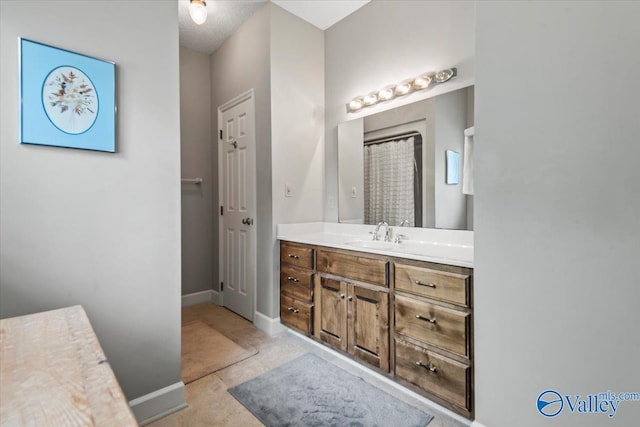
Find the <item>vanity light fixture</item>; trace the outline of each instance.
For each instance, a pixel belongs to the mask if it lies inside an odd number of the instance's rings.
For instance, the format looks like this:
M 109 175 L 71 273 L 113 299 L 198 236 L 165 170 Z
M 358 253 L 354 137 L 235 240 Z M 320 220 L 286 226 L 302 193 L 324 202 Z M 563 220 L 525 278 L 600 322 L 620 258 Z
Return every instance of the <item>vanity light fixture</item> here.
M 207 15 L 206 0 L 190 0 L 189 11 L 191 17 L 194 22 L 199 25 L 203 24 L 207 20 Z
M 365 96 L 356 97 L 347 104 L 347 112 L 355 112 L 361 110 L 362 108 L 374 105 L 378 103 L 390 100 L 397 96 L 403 96 L 415 91 L 423 90 L 448 81 L 457 75 L 457 68 L 444 69 L 434 73 L 425 73 L 413 79 L 406 80 L 396 85 L 389 86 Z

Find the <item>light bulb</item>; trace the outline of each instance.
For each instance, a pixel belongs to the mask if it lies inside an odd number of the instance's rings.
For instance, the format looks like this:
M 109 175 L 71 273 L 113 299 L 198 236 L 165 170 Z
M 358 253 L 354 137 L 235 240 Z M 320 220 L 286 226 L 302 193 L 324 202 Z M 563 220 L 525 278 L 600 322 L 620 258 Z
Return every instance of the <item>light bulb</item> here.
M 371 93 L 371 94 L 364 96 L 362 102 L 363 100 L 364 105 L 369 106 L 374 104 L 378 101 L 378 97 L 375 93 Z
M 417 89 L 424 89 L 424 88 L 428 87 L 432 80 L 431 76 L 426 75 L 422 75 L 424 76 L 417 77 L 414 81 L 413 83 L 413 87 Z
M 189 11 L 191 17 L 194 22 L 199 25 L 203 24 L 207 20 L 207 15 L 206 2 L 203 0 L 190 0 Z
M 377 95 L 379 100 L 382 101 L 386 101 L 392 99 L 394 96 L 393 89 L 391 88 L 387 88 L 380 90 Z
M 434 76 L 434 78 L 437 83 L 442 83 L 447 81 L 452 78 L 455 74 L 454 73 L 454 69 L 447 69 L 437 72 Z
M 356 111 L 362 108 L 364 104 L 361 98 L 356 98 L 350 102 L 348 106 L 350 111 Z
M 411 88 L 411 84 L 409 83 L 401 83 L 396 86 L 394 90 L 394 93 L 399 96 L 404 95 L 410 92 Z

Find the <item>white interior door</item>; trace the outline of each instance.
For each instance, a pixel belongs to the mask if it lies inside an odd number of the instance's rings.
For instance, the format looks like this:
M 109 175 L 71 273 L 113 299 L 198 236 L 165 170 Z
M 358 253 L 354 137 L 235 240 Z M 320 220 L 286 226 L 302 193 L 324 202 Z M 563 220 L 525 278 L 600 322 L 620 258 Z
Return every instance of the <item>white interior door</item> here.
M 256 276 L 255 185 L 255 130 L 253 89 L 218 108 L 219 138 L 219 190 L 221 204 L 220 229 L 220 270 L 222 285 L 222 297 L 223 305 L 240 315 L 252 321 L 254 316 Z

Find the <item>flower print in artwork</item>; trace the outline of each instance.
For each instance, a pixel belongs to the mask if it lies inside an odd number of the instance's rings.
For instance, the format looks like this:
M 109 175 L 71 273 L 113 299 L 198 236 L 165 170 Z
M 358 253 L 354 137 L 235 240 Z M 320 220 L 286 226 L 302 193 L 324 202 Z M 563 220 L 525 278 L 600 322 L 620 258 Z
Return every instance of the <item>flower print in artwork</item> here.
M 79 69 L 69 66 L 61 66 L 51 71 L 45 79 L 42 90 L 42 100 L 45 111 L 50 121 L 60 130 L 69 134 L 80 134 L 86 132 L 94 123 L 97 117 L 98 109 L 98 96 L 95 88 L 88 76 Z

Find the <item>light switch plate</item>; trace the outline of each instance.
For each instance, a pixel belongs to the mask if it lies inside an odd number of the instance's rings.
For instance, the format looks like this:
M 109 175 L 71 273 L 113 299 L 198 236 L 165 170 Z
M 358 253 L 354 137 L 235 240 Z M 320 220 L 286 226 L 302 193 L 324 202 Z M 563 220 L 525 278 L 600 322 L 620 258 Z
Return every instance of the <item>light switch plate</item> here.
M 334 196 L 328 196 L 328 205 L 329 209 L 335 209 L 335 200 Z
M 351 189 L 351 196 L 352 198 L 356 198 L 357 196 L 357 191 L 355 186 L 352 186 Z
M 291 183 L 285 183 L 285 189 L 284 191 L 285 197 L 293 197 L 293 187 Z

